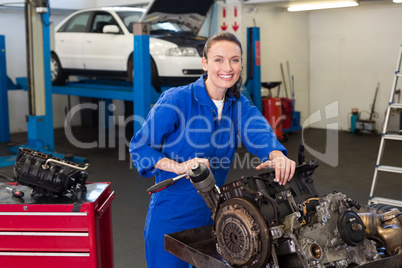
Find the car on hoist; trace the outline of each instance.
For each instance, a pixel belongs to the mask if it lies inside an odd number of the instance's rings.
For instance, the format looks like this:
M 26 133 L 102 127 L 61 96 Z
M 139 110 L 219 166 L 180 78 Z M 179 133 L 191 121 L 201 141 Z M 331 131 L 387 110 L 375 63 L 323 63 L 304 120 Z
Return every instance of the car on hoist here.
M 133 60 L 134 40 L 132 32 L 133 24 L 140 21 L 150 23 L 151 83 L 159 92 L 161 84 L 170 85 L 180 85 L 189 83 L 196 80 L 203 72 L 201 63 L 202 51 L 207 38 L 197 35 L 200 28 L 213 1 L 206 1 L 198 0 L 204 7 L 197 6 L 192 9 L 194 10 L 175 8 L 173 3 L 179 1 L 169 1 L 169 5 L 160 1 L 154 1 L 147 9 L 128 7 L 104 7 L 87 9 L 74 12 L 55 27 L 55 48 L 51 53 L 51 64 L 52 84 L 57 85 L 64 84 L 69 75 L 85 76 L 99 78 L 122 78 L 131 82 L 133 78 Z

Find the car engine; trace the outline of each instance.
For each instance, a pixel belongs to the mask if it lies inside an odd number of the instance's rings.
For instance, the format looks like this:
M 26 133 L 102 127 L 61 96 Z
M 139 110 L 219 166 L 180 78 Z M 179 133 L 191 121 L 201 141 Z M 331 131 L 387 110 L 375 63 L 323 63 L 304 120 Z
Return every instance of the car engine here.
M 355 201 L 340 192 L 334 192 L 322 196 L 318 195 L 313 184 L 312 175 L 318 166 L 318 161 L 304 162 L 297 167 L 294 178 L 283 186 L 275 182 L 274 171 L 255 176 L 242 178 L 218 188 L 212 174 L 204 164 L 195 164 L 190 172 L 191 181 L 210 209 L 214 221 L 212 232 L 218 252 L 228 264 L 234 267 L 281 267 L 292 268 L 357 267 L 401 252 L 402 240 L 402 228 L 398 218 L 401 214 L 397 208 L 387 211 L 362 206 Z M 381 253 L 378 248 L 386 248 Z
M 74 194 L 82 192 L 86 192 L 86 188 L 85 184 L 88 176 L 87 170 L 88 164 L 83 167 L 81 167 L 76 163 L 37 151 L 27 148 L 19 148 L 19 149 L 13 169 L 13 178 L 17 184 L 29 186 L 32 190 L 32 195 L 56 195 L 61 196 L 70 193 Z

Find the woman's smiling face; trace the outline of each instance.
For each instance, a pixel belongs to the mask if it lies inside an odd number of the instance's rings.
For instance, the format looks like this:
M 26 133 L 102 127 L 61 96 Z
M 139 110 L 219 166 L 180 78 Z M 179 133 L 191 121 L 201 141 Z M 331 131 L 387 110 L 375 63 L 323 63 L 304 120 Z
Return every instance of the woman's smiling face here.
M 241 74 L 242 58 L 241 48 L 235 43 L 230 41 L 223 40 L 221 41 L 217 41 L 212 44 L 207 53 L 206 58 L 202 58 L 202 63 L 204 71 L 207 71 L 208 75 L 206 82 L 206 86 L 209 94 L 214 99 L 215 94 L 224 96 L 227 89 L 232 87 L 238 80 Z

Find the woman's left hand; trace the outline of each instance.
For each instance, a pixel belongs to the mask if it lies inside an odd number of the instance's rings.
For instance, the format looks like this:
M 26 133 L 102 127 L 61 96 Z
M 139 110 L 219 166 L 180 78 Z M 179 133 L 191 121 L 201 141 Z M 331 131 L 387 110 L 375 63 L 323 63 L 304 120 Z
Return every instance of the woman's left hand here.
M 284 185 L 289 181 L 291 180 L 295 172 L 296 163 L 288 158 L 280 151 L 272 151 L 269 156 L 269 160 L 257 166 L 256 169 L 259 170 L 269 167 L 275 169 L 275 179 L 280 185 Z

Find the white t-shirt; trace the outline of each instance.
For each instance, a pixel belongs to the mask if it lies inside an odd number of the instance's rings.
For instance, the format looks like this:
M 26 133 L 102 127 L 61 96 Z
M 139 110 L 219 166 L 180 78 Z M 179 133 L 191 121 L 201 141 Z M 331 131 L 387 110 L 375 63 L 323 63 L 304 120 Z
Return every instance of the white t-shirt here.
M 219 122 L 220 122 L 222 115 L 223 109 L 225 98 L 221 99 L 223 100 L 214 100 L 212 99 L 214 103 L 217 108 L 218 112 L 218 118 Z

